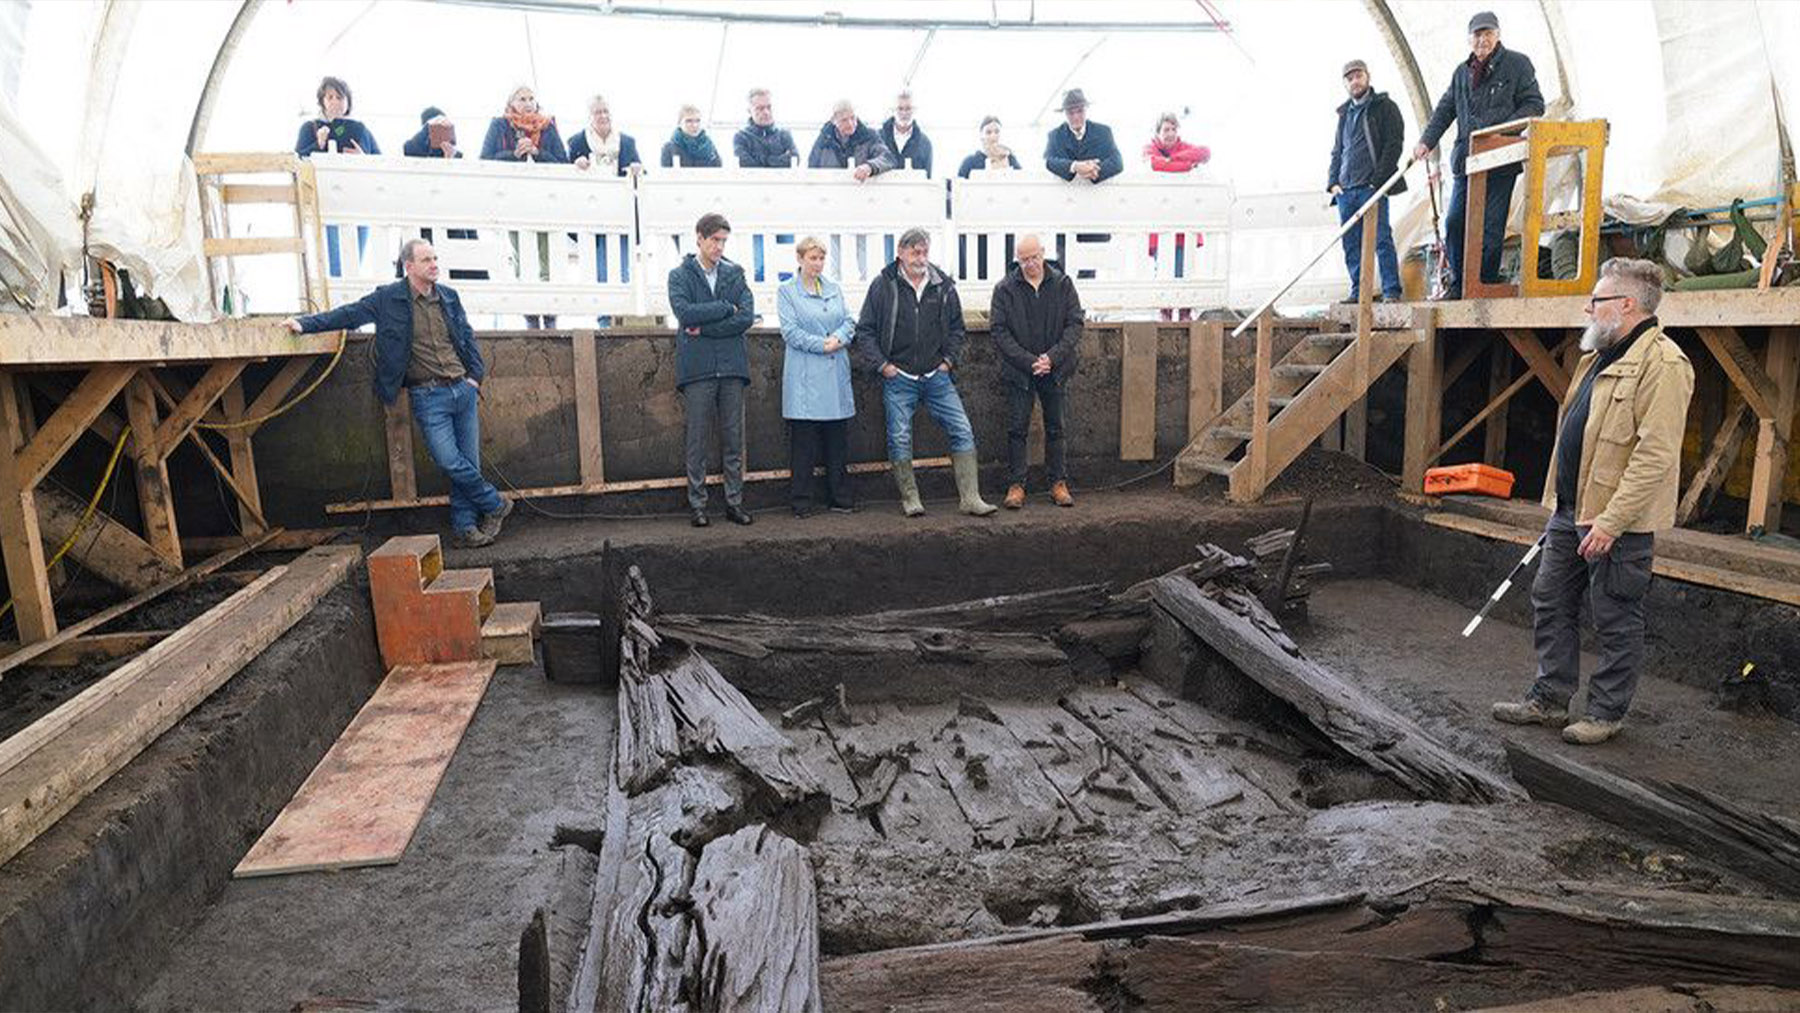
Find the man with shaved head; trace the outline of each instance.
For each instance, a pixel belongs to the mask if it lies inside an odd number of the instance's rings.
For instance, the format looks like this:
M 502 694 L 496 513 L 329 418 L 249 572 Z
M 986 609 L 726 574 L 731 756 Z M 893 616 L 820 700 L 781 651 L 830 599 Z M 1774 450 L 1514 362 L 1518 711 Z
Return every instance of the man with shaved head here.
M 1052 499 L 1058 506 L 1071 507 L 1074 502 L 1067 483 L 1065 430 L 1067 401 L 1064 388 L 1075 367 L 1085 317 L 1073 279 L 1056 264 L 1046 259 L 1043 244 L 1036 235 L 1022 236 L 1015 245 L 1016 260 L 1004 279 L 993 289 L 990 311 L 990 331 L 1000 356 L 1008 409 L 1008 491 L 1002 504 L 1009 509 L 1022 509 L 1026 500 L 1027 442 L 1034 402 L 1041 406 L 1045 432 L 1045 464 Z

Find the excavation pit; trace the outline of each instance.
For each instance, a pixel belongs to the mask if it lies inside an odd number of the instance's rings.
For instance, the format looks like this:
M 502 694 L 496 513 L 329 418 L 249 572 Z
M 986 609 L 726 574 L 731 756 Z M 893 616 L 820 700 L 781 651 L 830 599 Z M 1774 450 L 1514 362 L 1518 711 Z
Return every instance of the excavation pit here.
M 716 642 L 695 646 L 820 779 L 829 802 L 773 824 L 805 848 L 813 877 L 823 1008 L 1126 1009 L 1282 1007 L 1476 1008 L 1591 989 L 1702 983 L 1792 987 L 1793 924 L 1771 888 L 1711 856 L 1544 802 L 1462 804 L 1422 799 L 1348 756 L 1255 688 L 1199 664 L 1167 616 L 1100 614 L 1079 624 L 1016 612 L 997 629 L 964 629 L 927 610 L 911 621 L 938 631 L 907 650 L 746 649 L 744 631 L 693 617 L 762 614 L 783 630 L 895 635 L 903 612 L 1098 583 L 1089 604 L 1192 561 L 1201 542 L 1242 553 L 1247 540 L 1298 521 L 1298 500 L 1245 509 L 1168 491 L 1090 494 L 1074 512 L 1037 509 L 978 523 L 943 509 L 907 525 L 881 510 L 796 524 L 769 518 L 740 536 L 654 520 L 603 526 L 524 521 L 509 541 L 456 562 L 494 567 L 500 598 L 541 600 L 547 612 L 595 611 L 602 599 L 600 541 L 643 572 L 654 595 L 663 664 L 689 651 L 680 631 L 712 629 Z M 31 983 L 10 973 L 7 1006 L 126 1005 L 144 1009 L 281 1008 L 329 999 L 448 1009 L 510 1008 L 520 1002 L 520 935 L 542 910 L 550 995 L 563 997 L 614 936 L 592 920 L 615 832 L 606 779 L 621 698 L 589 685 L 548 683 L 538 666 L 504 669 L 480 708 L 406 857 L 395 867 L 233 882 L 228 873 L 380 678 L 363 587 L 341 589 L 332 614 L 295 627 L 313 654 L 301 659 L 284 642 L 183 723 L 184 751 L 156 746 L 37 846 L 7 872 L 7 953 L 33 955 Z M 1457 651 L 1468 610 L 1516 557 L 1512 547 L 1437 528 L 1374 496 L 1316 500 L 1306 554 L 1335 568 L 1313 579 L 1306 620 L 1287 627 L 1302 651 L 1498 779 L 1509 769 L 1485 703 L 1517 691 L 1530 669 L 1530 639 L 1515 600 L 1484 628 L 1480 652 Z M 1713 645 L 1662 643 L 1640 693 L 1641 717 L 1608 762 L 1691 781 L 1787 819 L 1796 815 L 1781 789 L 1800 773 L 1800 728 L 1780 716 L 1721 712 L 1685 665 Z M 102 849 L 142 848 L 152 799 L 164 849 L 191 857 L 148 877 L 123 901 L 77 891 L 70 869 L 105 864 Z M 1733 595 L 1659 582 L 1684 608 L 1732 608 L 1769 638 L 1781 613 Z M 87 942 L 62 957 L 25 931 L 20 897 L 83 928 Z M 779 807 L 751 798 L 676 845 L 693 858 Z M 1627 925 L 1645 895 L 1698 923 L 1677 933 Z M 255 797 L 201 785 L 259 770 Z M 1607 931 L 1623 941 L 1592 967 L 1579 958 Z M 312 725 L 299 742 L 273 736 L 299 715 Z M 1528 728 L 1523 737 L 1554 751 L 1553 732 Z M 1039 639 L 984 643 L 971 632 Z M 1728 953 L 1696 963 L 1679 953 Z

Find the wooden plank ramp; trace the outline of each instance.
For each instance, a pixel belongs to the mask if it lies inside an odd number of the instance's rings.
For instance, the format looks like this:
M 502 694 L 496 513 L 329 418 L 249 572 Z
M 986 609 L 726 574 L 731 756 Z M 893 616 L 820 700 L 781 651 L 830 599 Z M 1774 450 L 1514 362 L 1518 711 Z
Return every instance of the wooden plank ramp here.
M 498 665 L 491 660 L 401 666 L 394 668 L 280 814 L 234 870 L 234 879 L 390 864 L 399 862 L 428 806 Z
M 245 589 L 188 626 L 192 633 L 173 635 L 7 741 L 4 773 L 0 773 L 0 863 L 12 857 L 225 683 L 304 616 L 320 598 L 344 580 L 362 556 L 359 547 L 318 547 Z

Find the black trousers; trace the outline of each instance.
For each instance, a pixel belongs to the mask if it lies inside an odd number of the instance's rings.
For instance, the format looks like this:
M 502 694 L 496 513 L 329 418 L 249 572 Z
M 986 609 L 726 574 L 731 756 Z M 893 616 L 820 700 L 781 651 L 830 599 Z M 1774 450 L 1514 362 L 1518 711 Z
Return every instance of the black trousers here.
M 789 419 L 788 423 L 790 432 L 791 503 L 795 509 L 807 509 L 811 507 L 815 485 L 814 469 L 819 464 L 824 463 L 829 505 L 840 507 L 853 506 L 853 500 L 847 472 L 848 458 L 849 419 L 825 421 Z
M 1031 417 L 1034 401 L 1042 406 L 1045 434 L 1045 463 L 1048 480 L 1052 483 L 1067 480 L 1065 425 L 1066 395 L 1063 385 L 1053 378 L 1032 376 L 1029 381 L 1030 386 L 1020 386 L 1009 381 L 1006 385 L 1008 416 L 1008 484 L 1024 484 L 1028 465 L 1028 443 Z

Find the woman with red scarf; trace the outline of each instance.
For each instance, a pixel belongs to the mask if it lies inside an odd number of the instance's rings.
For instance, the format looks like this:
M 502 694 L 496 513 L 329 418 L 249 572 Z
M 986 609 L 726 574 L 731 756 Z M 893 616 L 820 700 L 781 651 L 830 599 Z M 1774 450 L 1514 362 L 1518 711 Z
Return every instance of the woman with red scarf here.
M 505 113 L 491 121 L 481 152 L 481 159 L 567 163 L 569 159 L 554 119 L 540 113 L 533 89 L 528 86 L 520 86 L 514 90 L 508 100 Z

